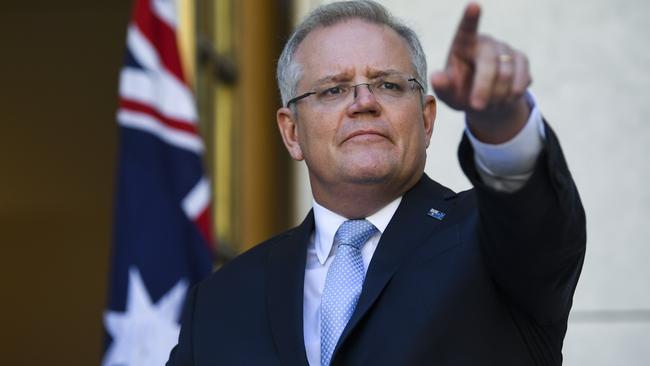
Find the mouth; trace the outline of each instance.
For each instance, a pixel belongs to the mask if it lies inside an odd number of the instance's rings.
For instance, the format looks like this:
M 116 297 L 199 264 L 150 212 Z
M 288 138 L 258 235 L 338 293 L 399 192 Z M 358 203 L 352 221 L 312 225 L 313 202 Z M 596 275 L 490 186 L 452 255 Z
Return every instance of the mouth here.
M 354 141 L 368 141 L 368 142 L 387 139 L 387 136 L 380 132 L 375 130 L 357 130 L 347 136 L 343 142 Z

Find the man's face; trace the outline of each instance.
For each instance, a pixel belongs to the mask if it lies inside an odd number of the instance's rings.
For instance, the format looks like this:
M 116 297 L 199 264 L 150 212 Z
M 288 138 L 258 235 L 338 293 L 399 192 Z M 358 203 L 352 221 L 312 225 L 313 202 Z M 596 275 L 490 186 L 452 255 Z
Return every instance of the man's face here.
M 384 185 L 389 189 L 404 190 L 422 175 L 426 156 L 425 150 L 429 143 L 435 114 L 435 102 L 432 96 L 426 96 L 423 107 L 420 91 L 410 92 L 401 98 L 386 102 L 372 94 L 364 85 L 357 87 L 356 97 L 350 95 L 346 102 L 335 107 L 319 103 L 319 98 L 315 94 L 296 102 L 296 115 L 286 108 L 278 110 L 278 122 L 286 145 L 294 160 L 305 160 L 309 170 L 312 189 L 317 200 L 321 191 L 348 184 L 360 185 L 377 184 Z M 399 73 L 415 77 L 407 43 L 394 31 L 388 27 L 354 19 L 328 27 L 317 28 L 306 37 L 296 52 L 296 60 L 303 68 L 302 77 L 297 86 L 298 94 L 311 91 L 325 79 L 333 79 L 338 82 L 362 83 L 377 79 L 382 73 Z

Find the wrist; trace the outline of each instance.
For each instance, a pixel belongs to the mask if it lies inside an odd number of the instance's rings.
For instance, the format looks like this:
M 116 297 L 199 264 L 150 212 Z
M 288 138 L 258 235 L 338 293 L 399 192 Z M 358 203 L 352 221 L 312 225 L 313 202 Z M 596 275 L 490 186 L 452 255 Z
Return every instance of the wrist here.
M 508 141 L 518 134 L 525 125 L 531 112 L 531 108 L 525 95 L 524 95 L 517 100 L 507 105 L 502 105 L 490 107 L 480 111 L 470 111 L 466 113 L 467 127 L 476 138 L 482 142 L 490 144 L 500 144 Z

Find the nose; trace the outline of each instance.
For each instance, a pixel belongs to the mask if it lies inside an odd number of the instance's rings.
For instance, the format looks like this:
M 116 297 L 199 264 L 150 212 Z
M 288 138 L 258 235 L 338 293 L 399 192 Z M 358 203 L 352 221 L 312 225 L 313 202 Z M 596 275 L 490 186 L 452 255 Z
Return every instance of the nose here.
M 349 112 L 354 115 L 361 113 L 368 113 L 373 115 L 377 115 L 379 113 L 380 107 L 374 94 L 369 83 L 361 83 L 354 86 L 353 103 L 349 107 Z
M 366 86 L 367 91 L 374 96 L 373 92 L 369 83 L 360 83 L 353 86 L 354 90 L 354 96 L 355 100 L 358 94 L 358 88 L 361 86 Z M 364 89 L 363 87 L 362 89 Z

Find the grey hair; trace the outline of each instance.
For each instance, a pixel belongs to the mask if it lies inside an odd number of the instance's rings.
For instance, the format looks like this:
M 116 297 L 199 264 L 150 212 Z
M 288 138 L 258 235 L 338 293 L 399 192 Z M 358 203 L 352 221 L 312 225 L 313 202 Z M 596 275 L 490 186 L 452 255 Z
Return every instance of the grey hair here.
M 296 28 L 285 45 L 278 61 L 277 72 L 277 79 L 284 107 L 291 98 L 296 96 L 298 83 L 302 75 L 302 66 L 295 59 L 295 54 L 299 46 L 308 34 L 317 28 L 331 26 L 350 19 L 360 19 L 375 24 L 388 26 L 401 36 L 407 43 L 411 51 L 411 63 L 416 72 L 415 76 L 422 86 L 426 87 L 426 77 L 427 67 L 425 55 L 416 33 L 402 22 L 390 14 L 386 8 L 376 2 L 367 0 L 349 1 L 332 3 L 318 7 L 307 16 Z

